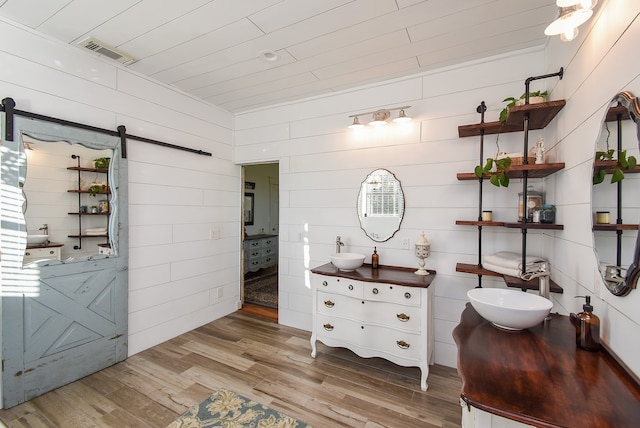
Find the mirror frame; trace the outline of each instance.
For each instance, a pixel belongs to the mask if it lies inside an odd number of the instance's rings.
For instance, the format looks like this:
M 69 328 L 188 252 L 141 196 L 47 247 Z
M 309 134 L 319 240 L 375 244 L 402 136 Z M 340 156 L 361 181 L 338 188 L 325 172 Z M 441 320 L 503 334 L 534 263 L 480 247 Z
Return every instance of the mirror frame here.
M 119 257 L 121 252 L 122 244 L 122 236 L 118 233 L 122 216 L 127 207 L 122 207 L 121 201 L 126 201 L 126 191 L 123 196 L 120 184 L 120 170 L 123 166 L 119 161 L 122 156 L 121 141 L 119 137 L 99 132 L 46 121 L 17 116 L 13 118 L 17 147 L 21 159 L 19 176 L 20 188 L 25 184 L 27 163 L 23 139 L 25 135 L 43 142 L 62 143 L 73 145 L 81 145 L 87 148 L 97 150 L 112 150 L 112 161 L 109 168 L 109 185 L 113 188 L 110 200 L 110 212 L 108 228 L 109 240 L 113 252 L 109 256 L 96 253 L 91 255 L 73 260 L 71 262 Z M 22 222 L 20 226 L 20 232 L 24 237 L 24 244 L 26 248 L 27 227 L 25 213 L 22 212 Z M 51 265 L 68 263 L 69 260 L 60 261 L 52 259 L 45 259 L 44 263 Z
M 377 168 L 367 175 L 367 176 L 362 182 L 358 193 L 358 197 L 356 205 L 356 209 L 361 229 L 362 229 L 369 238 L 376 242 L 385 242 L 392 238 L 399 230 L 404 217 L 405 207 L 405 198 L 401 183 L 393 173 L 386 169 L 382 168 Z M 368 230 L 363 226 L 363 217 L 361 214 L 361 207 L 362 193 L 370 177 L 378 171 L 383 171 L 390 175 L 394 181 L 398 183 L 399 194 L 402 198 L 401 210 L 399 214 L 399 219 L 393 231 L 387 233 L 383 236 L 378 234 L 374 231 Z
M 629 267 L 624 278 L 619 278 L 608 279 L 607 275 L 603 275 L 603 280 L 607 289 L 613 294 L 617 296 L 624 296 L 637 287 L 637 283 L 640 276 L 640 231 L 637 232 L 634 254 L 631 265 Z M 618 103 L 622 106 L 627 108 L 630 117 L 636 125 L 636 133 L 638 146 L 640 150 L 640 105 L 638 99 L 632 93 L 624 91 L 617 94 L 613 98 L 610 104 L 614 103 Z

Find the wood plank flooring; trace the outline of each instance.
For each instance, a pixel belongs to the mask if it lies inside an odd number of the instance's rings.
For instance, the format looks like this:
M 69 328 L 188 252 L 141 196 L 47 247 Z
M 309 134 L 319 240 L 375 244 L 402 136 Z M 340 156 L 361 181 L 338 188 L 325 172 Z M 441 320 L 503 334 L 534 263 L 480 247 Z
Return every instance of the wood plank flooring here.
M 224 387 L 302 420 L 316 427 L 460 427 L 461 411 L 459 397 L 461 385 L 456 370 L 438 365 L 432 366 L 428 379 L 429 389 L 423 393 L 419 387 L 419 369 L 399 367 L 380 358 L 362 359 L 346 349 L 330 348 L 318 342 L 318 355 L 315 359 L 310 356 L 310 333 L 278 324 L 268 319 L 241 312 L 237 312 L 135 355 L 121 363 L 10 409 L 0 410 L 0 420 L 8 427 L 165 427 L 190 406 L 198 404 L 214 390 Z

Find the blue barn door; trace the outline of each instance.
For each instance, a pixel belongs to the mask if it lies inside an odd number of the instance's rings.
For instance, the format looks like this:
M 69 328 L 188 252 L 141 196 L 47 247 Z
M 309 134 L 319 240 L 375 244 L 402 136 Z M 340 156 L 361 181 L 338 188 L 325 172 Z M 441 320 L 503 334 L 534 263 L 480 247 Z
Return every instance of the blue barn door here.
M 127 204 L 127 166 L 121 155 L 118 137 L 19 117 L 14 117 L 14 141 L 3 141 L 0 199 L 2 230 L 0 243 L 2 247 L 1 323 L 2 333 L 2 408 L 8 408 L 126 359 L 127 353 L 128 250 Z M 25 201 L 29 197 L 23 193 L 26 163 L 22 138 L 25 134 L 44 142 L 63 141 L 96 149 L 113 149 L 112 164 L 109 171 L 109 183 L 112 189 L 109 223 L 109 238 L 113 255 L 95 254 L 60 261 L 54 259 L 25 264 L 23 259 L 27 242 L 27 226 L 24 215 Z M 59 197 L 65 200 L 69 195 L 64 194 Z

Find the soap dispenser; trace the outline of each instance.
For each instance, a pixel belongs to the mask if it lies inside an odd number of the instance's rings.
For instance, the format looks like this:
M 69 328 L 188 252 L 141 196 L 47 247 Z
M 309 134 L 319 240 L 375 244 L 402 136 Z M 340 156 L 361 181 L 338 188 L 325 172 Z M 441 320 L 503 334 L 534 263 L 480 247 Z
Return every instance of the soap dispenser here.
M 599 335 L 600 322 L 599 318 L 593 313 L 593 307 L 590 302 L 591 297 L 587 295 L 585 296 L 575 296 L 577 297 L 585 297 L 585 303 L 583 306 L 583 311 L 577 314 L 571 313 L 570 316 L 570 320 L 576 329 L 576 345 L 581 348 L 590 351 L 596 351 L 600 349 L 600 333 Z
M 372 261 L 372 268 L 374 269 L 378 269 L 379 265 L 379 256 L 377 252 L 377 248 L 375 246 L 374 249 L 371 259 Z

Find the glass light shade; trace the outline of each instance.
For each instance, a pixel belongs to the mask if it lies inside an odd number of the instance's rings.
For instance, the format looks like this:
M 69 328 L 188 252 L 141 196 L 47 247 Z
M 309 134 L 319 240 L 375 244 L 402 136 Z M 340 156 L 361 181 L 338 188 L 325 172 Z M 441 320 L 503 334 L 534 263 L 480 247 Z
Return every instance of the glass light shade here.
M 556 0 L 556 5 L 559 7 L 565 7 L 578 6 L 584 9 L 593 9 L 597 4 L 598 0 Z
M 364 125 L 360 122 L 358 117 L 356 116 L 354 119 L 352 124 L 348 126 L 351 129 L 359 129 L 364 127 Z
M 574 40 L 577 36 L 579 32 L 578 28 L 570 28 L 572 29 L 568 29 L 560 34 L 560 37 L 562 41 L 567 42 Z
M 387 124 L 387 120 L 390 116 L 390 112 L 387 110 L 383 109 L 377 111 L 373 113 L 373 119 L 369 124 L 369 125 L 376 126 L 382 126 Z
M 560 15 L 557 19 L 547 26 L 544 32 L 547 36 L 557 35 L 562 33 L 566 33 L 572 29 L 577 27 L 587 21 L 592 15 L 593 11 L 589 9 L 576 9 L 574 6 L 569 8 L 561 8 Z
M 404 109 L 401 109 L 398 116 L 392 120 L 397 123 L 405 123 L 410 121 L 413 119 L 410 117 L 406 116 Z

